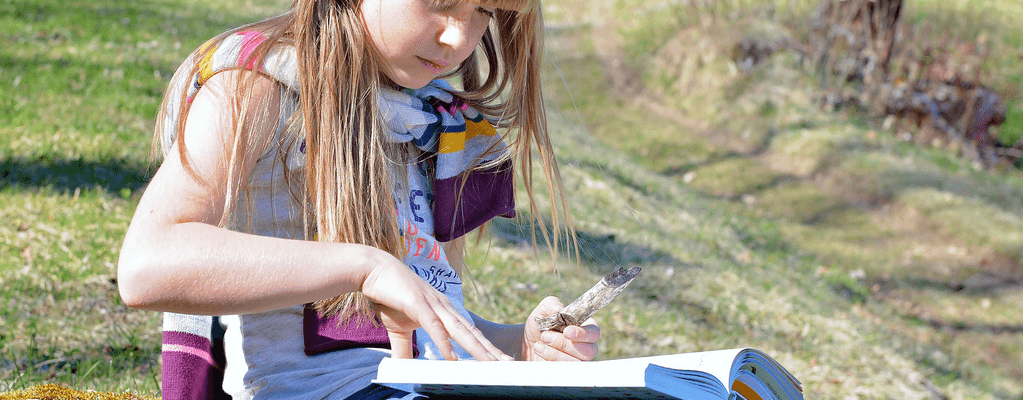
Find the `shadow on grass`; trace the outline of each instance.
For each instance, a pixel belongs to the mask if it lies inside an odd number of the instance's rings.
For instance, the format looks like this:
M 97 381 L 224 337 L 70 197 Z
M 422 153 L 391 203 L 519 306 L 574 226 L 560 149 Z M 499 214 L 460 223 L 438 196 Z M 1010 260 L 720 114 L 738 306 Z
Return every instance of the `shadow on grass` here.
M 765 154 L 779 133 L 778 129 L 768 129 L 763 137 L 760 138 L 754 146 L 746 151 L 731 150 L 714 157 L 710 157 L 702 161 L 688 164 L 674 166 L 670 166 L 660 171 L 661 175 L 673 177 L 682 176 L 689 172 L 723 162 L 736 159 L 742 159 L 755 158 Z M 704 134 L 708 136 L 714 135 L 717 130 Z
M 665 176 L 674 177 L 679 177 L 683 176 L 687 173 L 698 169 L 711 166 L 715 164 L 730 160 L 736 159 L 749 158 L 749 156 L 745 153 L 730 151 L 722 154 L 716 157 L 710 157 L 702 161 L 666 167 L 659 173 Z
M 818 226 L 826 223 L 829 217 L 833 215 L 847 211 L 852 207 L 848 204 L 842 203 L 827 207 L 812 214 L 802 219 L 801 224 L 805 226 Z
M 615 235 L 598 235 L 580 231 L 576 231 L 576 240 L 578 244 L 580 261 L 597 267 L 618 266 L 637 264 L 659 264 L 682 265 L 681 261 L 664 252 L 644 246 L 618 242 Z M 491 229 L 495 236 L 503 240 L 519 244 L 529 245 L 534 241 L 529 222 L 526 216 L 515 219 L 506 219 L 500 218 L 492 220 L 490 224 Z M 545 229 L 550 236 L 551 227 L 549 223 L 535 228 L 535 233 L 539 247 L 544 247 L 543 238 Z M 559 239 L 558 247 L 563 256 L 573 257 L 571 246 L 564 236 Z M 602 272 L 608 268 L 599 268 Z
M 116 390 L 116 382 L 124 380 L 124 376 L 134 377 L 135 386 L 146 386 L 151 382 L 154 388 L 158 388 L 160 361 L 160 352 L 158 347 L 146 349 L 130 344 L 116 344 L 104 345 L 100 344 L 95 347 L 80 350 L 70 353 L 41 350 L 23 354 L 5 351 L 0 353 L 5 360 L 0 365 L 0 381 L 6 382 L 6 389 L 18 390 L 41 384 L 50 383 L 68 385 L 74 387 L 87 387 L 93 390 Z
M 40 292 L 33 276 L 16 274 L 6 276 L 5 293 L 0 296 L 0 390 L 20 389 L 44 383 L 52 383 L 93 390 L 111 390 L 141 386 L 146 392 L 159 390 L 160 342 L 153 329 L 159 330 L 159 324 L 154 322 L 152 313 L 127 308 L 120 300 L 114 280 L 100 277 L 72 280 L 60 278 L 59 274 L 41 273 L 49 283 L 45 292 Z
M 645 246 L 621 242 L 613 235 L 600 235 L 576 230 L 576 239 L 579 246 L 579 260 L 583 268 L 587 268 L 595 274 L 605 275 L 620 267 L 641 266 L 646 270 L 631 284 L 628 296 L 647 302 L 656 303 L 663 307 L 680 310 L 693 323 L 707 326 L 713 329 L 724 328 L 727 324 L 720 314 L 701 302 L 692 301 L 678 294 L 694 282 L 682 283 L 658 277 L 685 274 L 687 269 L 701 269 L 709 267 L 701 263 L 685 262 L 665 252 Z M 527 213 L 518 212 L 519 216 L 514 219 L 496 218 L 489 223 L 492 233 L 499 239 L 524 246 L 529 246 L 534 242 Z M 537 249 L 546 249 L 541 229 L 551 230 L 550 224 L 545 221 L 544 226 L 536 226 Z M 565 257 L 575 258 L 563 235 L 558 244 L 560 254 Z M 646 342 L 647 338 L 638 334 L 634 339 Z
M 136 161 L 126 159 L 102 161 L 84 160 L 80 159 L 72 160 L 50 159 L 42 157 L 35 160 L 16 158 L 0 161 L 0 191 L 10 186 L 43 188 L 47 187 L 61 191 L 72 191 L 79 188 L 87 189 L 101 188 L 109 192 L 118 192 L 126 189 L 132 193 L 141 187 L 151 176 L 151 172 L 147 166 Z
M 1021 286 L 1022 281 L 1020 276 L 999 276 L 988 273 L 978 273 L 962 280 L 939 280 L 930 278 L 918 277 L 910 277 L 901 281 L 915 288 L 956 293 L 965 296 L 988 296 L 995 292 L 1017 289 Z
M 904 317 L 929 326 L 936 330 L 941 331 L 972 332 L 976 332 L 994 335 L 1011 334 L 1021 334 L 1024 330 L 1021 325 L 1006 324 L 967 323 L 960 321 L 953 322 L 940 320 L 933 318 L 925 318 L 916 316 L 904 315 Z
M 930 188 L 969 197 L 979 198 L 1005 211 L 1021 215 L 1023 206 L 1020 186 L 1003 184 L 995 185 L 980 185 L 972 180 L 967 178 L 942 176 L 936 173 L 916 171 L 890 171 L 883 172 L 879 178 L 879 184 L 885 193 L 891 193 L 892 198 L 902 191 L 913 188 Z

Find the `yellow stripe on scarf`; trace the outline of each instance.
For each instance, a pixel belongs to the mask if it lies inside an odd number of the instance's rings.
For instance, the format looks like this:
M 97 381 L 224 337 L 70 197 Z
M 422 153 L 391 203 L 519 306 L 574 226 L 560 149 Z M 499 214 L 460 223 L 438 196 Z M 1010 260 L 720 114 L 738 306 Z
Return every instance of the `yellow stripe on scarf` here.
M 217 48 L 217 46 L 211 43 L 207 43 L 200 49 L 200 53 L 203 55 L 199 62 L 200 67 L 198 73 L 198 83 L 201 85 L 205 83 L 214 73 L 213 68 L 213 56 Z
M 438 152 L 447 154 L 454 153 L 464 150 L 466 142 L 477 136 L 493 136 L 497 134 L 495 128 L 490 123 L 483 119 L 479 122 L 474 122 L 466 119 L 466 130 L 462 132 L 445 132 L 440 135 L 440 140 Z

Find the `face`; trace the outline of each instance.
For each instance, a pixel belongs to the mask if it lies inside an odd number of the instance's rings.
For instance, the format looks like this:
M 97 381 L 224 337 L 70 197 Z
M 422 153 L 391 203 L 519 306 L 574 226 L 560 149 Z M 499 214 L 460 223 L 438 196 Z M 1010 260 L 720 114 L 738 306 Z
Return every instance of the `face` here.
M 454 69 L 474 51 L 488 25 L 494 10 L 469 1 L 448 1 L 436 6 L 432 0 L 363 0 L 360 9 L 364 23 L 374 45 L 383 57 L 387 76 L 398 85 L 408 88 L 420 88 L 439 76 Z

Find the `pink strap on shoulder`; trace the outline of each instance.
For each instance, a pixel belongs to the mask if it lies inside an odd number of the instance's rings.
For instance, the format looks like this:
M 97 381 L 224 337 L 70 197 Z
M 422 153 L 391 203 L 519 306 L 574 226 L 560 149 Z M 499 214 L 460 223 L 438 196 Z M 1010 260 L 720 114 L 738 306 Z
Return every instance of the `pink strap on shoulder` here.
M 256 58 L 250 58 L 253 52 L 262 43 L 268 39 L 261 32 L 251 31 L 242 31 L 235 34 L 242 36 L 242 42 L 237 60 L 237 64 L 249 70 L 262 71 L 262 65 L 256 66 Z

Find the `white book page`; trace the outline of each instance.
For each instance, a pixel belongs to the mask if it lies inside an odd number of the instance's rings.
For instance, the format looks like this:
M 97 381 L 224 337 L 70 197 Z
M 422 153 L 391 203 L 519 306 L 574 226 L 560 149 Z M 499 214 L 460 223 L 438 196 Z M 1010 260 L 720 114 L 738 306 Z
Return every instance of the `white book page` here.
M 645 387 L 645 369 L 651 363 L 672 369 L 704 371 L 718 378 L 724 387 L 728 388 L 731 369 L 735 357 L 742 349 L 727 350 L 588 362 L 582 362 L 468 361 L 421 360 L 409 359 L 383 359 L 379 367 L 376 383 L 415 384 L 486 385 L 527 386 L 600 387 Z

